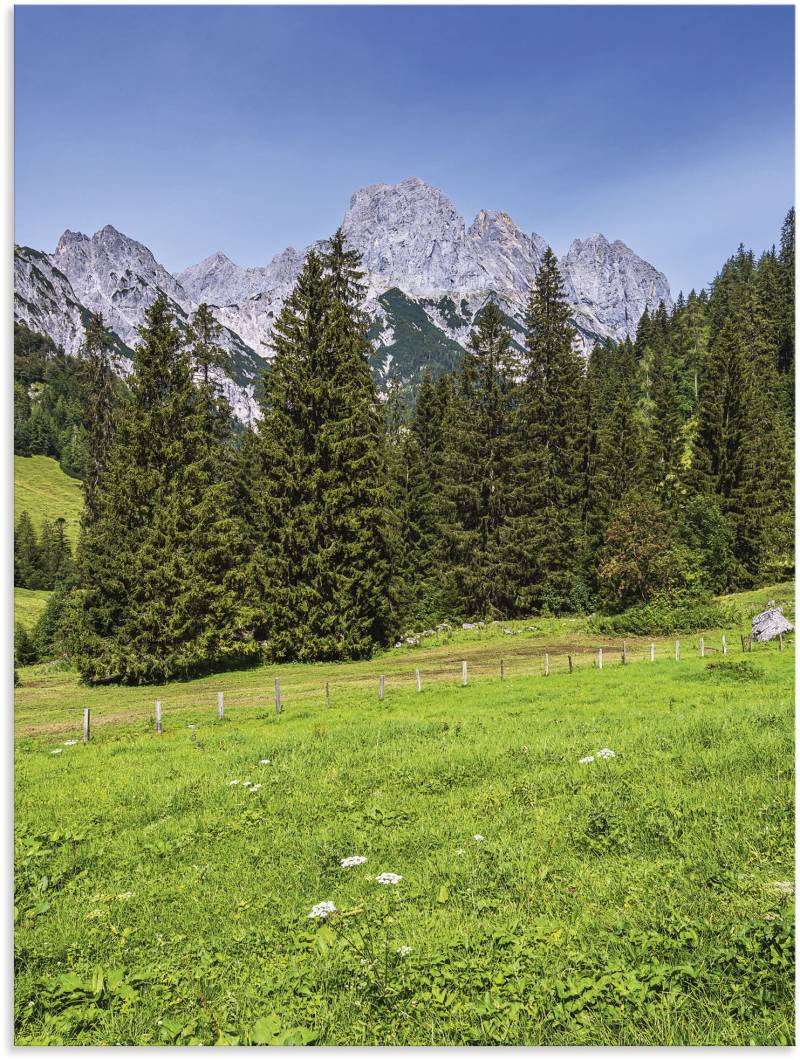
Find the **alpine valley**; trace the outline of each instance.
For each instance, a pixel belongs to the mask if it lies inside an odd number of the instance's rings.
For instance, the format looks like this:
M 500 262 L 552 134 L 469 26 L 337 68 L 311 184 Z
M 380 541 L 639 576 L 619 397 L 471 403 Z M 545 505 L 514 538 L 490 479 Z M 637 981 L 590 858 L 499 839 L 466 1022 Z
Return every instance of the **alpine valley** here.
M 494 298 L 521 344 L 526 299 L 548 243 L 541 235 L 523 233 L 506 213 L 482 210 L 469 227 L 445 195 L 414 176 L 394 185 L 375 183 L 354 193 L 342 224 L 348 243 L 362 255 L 376 379 L 383 387 L 394 378 L 414 388 L 424 368 L 451 369 L 458 363 L 477 315 L 488 299 Z M 255 417 L 254 382 L 270 353 L 270 329 L 301 268 L 305 253 L 289 246 L 264 267 L 244 268 L 220 251 L 174 275 L 166 271 L 147 247 L 108 225 L 90 237 L 67 229 L 52 254 L 22 246 L 15 247 L 15 320 L 52 338 L 67 354 L 76 355 L 84 339 L 84 325 L 92 313 L 101 313 L 114 336 L 121 370 L 126 371 L 145 309 L 164 294 L 179 323 L 186 324 L 200 303 L 207 302 L 223 327 L 221 343 L 231 355 L 232 377 L 224 387 L 238 418 L 248 423 Z M 632 337 L 644 310 L 673 305 L 666 276 L 620 241 L 596 234 L 574 241 L 558 263 L 581 346 L 586 353 L 596 339 Z

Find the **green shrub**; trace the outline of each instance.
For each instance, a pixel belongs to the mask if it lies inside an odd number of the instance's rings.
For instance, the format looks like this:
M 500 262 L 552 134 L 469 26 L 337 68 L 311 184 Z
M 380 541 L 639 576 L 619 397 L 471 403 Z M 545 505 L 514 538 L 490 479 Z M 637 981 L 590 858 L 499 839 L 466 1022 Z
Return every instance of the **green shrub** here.
M 590 621 L 590 627 L 593 631 L 614 634 L 649 635 L 666 635 L 674 633 L 688 634 L 711 628 L 728 628 L 739 623 L 739 615 L 736 609 L 712 599 L 678 599 L 670 601 L 660 597 L 647 604 L 631 608 L 617 615 L 605 616 L 593 616 Z
M 38 658 L 38 654 L 35 642 L 25 627 L 20 623 L 16 623 L 14 627 L 14 656 L 15 662 L 21 665 L 28 665 L 36 662 Z

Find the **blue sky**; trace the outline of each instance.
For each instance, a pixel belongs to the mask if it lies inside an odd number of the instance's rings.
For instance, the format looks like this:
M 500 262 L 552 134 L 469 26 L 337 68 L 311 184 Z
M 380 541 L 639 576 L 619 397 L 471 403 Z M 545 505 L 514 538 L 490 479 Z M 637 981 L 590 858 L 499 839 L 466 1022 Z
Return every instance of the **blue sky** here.
M 538 231 L 562 254 L 571 239 L 597 231 L 622 240 L 666 273 L 674 291 L 706 285 L 740 241 L 759 251 L 775 241 L 794 190 L 794 12 L 792 7 L 16 7 L 15 12 L 15 241 L 50 251 L 65 227 L 90 233 L 109 223 L 145 243 L 170 270 L 178 270 L 221 248 L 242 265 L 263 264 L 289 244 L 300 247 L 335 230 L 355 188 L 415 175 L 442 189 L 469 223 L 480 208 L 503 209 L 526 231 Z

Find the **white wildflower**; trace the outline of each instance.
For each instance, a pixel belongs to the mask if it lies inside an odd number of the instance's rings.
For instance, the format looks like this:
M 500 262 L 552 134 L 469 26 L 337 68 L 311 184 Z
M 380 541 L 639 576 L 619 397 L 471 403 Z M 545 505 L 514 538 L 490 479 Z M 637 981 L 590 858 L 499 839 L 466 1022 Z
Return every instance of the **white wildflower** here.
M 361 958 L 359 963 L 363 966 L 370 966 L 372 962 L 371 962 L 366 958 Z
M 62 752 L 62 748 L 57 748 L 50 751 L 50 754 L 53 755 L 61 754 Z
M 269 758 L 265 758 L 260 760 L 259 759 L 259 764 L 263 765 L 267 765 L 271 764 L 271 760 L 267 759 Z
M 475 834 L 473 837 L 474 841 L 478 843 L 482 843 L 485 842 L 485 838 L 483 835 L 479 834 Z
M 399 883 L 403 878 L 402 876 L 391 872 L 386 872 L 379 874 L 376 878 L 376 882 L 382 885 L 389 885 L 393 886 Z
M 230 781 L 229 782 L 229 786 L 234 786 L 240 784 L 240 782 L 238 779 L 234 779 Z
M 78 741 L 77 739 L 70 739 L 72 740 L 65 741 L 64 745 L 65 747 L 77 745 Z
M 597 752 L 597 758 L 608 759 L 616 757 L 615 751 L 607 748 L 603 748 Z
M 356 867 L 365 863 L 367 859 L 366 857 L 357 855 L 358 856 L 350 856 L 345 858 L 340 861 L 340 866 L 344 868 Z
M 407 945 L 403 945 L 397 949 L 397 954 L 402 957 L 406 957 L 410 955 L 413 951 L 412 947 Z
M 249 789 L 251 793 L 255 793 L 261 789 L 262 785 L 260 784 L 252 784 Z
M 594 762 L 594 755 L 587 755 L 587 756 L 580 758 L 579 761 L 580 764 L 590 764 Z
M 330 901 L 324 901 L 313 906 L 308 916 L 309 919 L 327 919 L 333 913 L 337 911 L 334 902 Z
M 456 855 L 460 856 L 464 855 L 465 851 L 464 848 L 456 848 L 455 853 L 457 854 Z

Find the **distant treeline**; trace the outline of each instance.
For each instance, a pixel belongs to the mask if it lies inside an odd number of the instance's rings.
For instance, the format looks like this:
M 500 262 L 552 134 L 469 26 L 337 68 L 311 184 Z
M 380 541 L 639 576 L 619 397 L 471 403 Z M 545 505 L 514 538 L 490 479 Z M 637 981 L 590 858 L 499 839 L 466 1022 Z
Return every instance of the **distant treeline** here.
M 88 681 L 149 682 L 261 660 L 362 658 L 410 628 L 445 618 L 478 619 L 620 608 L 706 596 L 786 576 L 793 571 L 794 211 L 784 224 L 779 247 L 758 257 L 740 247 L 707 290 L 645 314 L 632 341 L 597 343 L 587 361 L 578 353 L 556 258 L 547 251 L 529 296 L 524 350 L 513 344 L 503 313 L 490 299 L 477 317 L 468 350 L 455 372 L 423 379 L 413 406 L 399 386 L 379 398 L 370 370 L 359 259 L 338 231 L 323 251 L 312 250 L 273 330 L 273 358 L 261 382 L 259 425 L 237 433 L 217 380 L 226 367 L 213 315 L 202 305 L 186 342 L 161 298 L 147 312 L 124 404 L 115 395 L 107 336 L 98 317 L 87 328 L 82 409 L 85 508 L 72 589 L 62 596 L 56 641 Z
M 90 384 L 85 361 L 81 358 L 66 356 L 50 338 L 32 331 L 24 324 L 14 323 L 14 453 L 21 456 L 40 455 L 55 457 L 66 474 L 76 478 L 82 477 L 86 460 L 87 442 L 84 409 L 87 388 Z M 116 376 L 115 389 L 119 398 L 126 390 L 123 380 Z
M 38 535 L 27 511 L 22 511 L 15 525 L 14 544 L 14 586 L 36 590 L 51 590 L 70 583 L 74 569 L 72 550 L 65 534 L 65 521 L 62 517 L 51 521 L 44 519 Z

